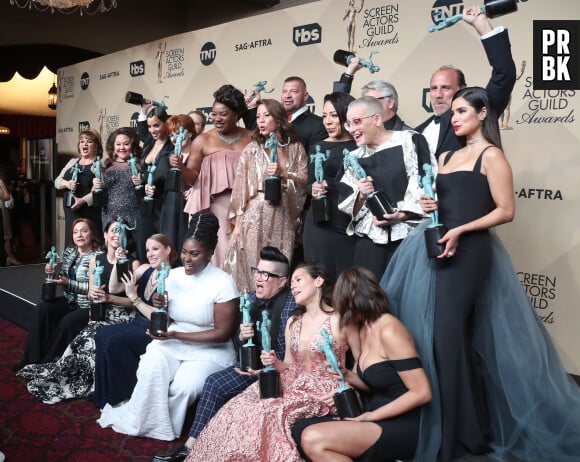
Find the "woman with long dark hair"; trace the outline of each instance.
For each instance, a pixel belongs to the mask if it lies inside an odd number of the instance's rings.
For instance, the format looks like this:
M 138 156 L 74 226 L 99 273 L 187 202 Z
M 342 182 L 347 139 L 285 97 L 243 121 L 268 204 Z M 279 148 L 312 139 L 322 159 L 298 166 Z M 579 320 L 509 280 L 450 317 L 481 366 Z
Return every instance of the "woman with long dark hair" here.
M 257 104 L 257 126 L 252 136 L 252 141 L 244 148 L 238 163 L 228 216 L 233 229 L 226 253 L 223 269 L 234 277 L 240 291 L 251 291 L 253 280 L 250 269 L 258 264 L 260 250 L 265 246 L 276 245 L 291 262 L 295 244 L 295 238 L 306 195 L 307 167 L 306 153 L 287 117 L 286 112 L 280 102 L 270 99 L 264 99 Z M 277 204 L 265 199 L 265 181 L 270 176 L 280 177 L 282 186 L 281 199 Z M 270 151 L 265 144 L 271 140 L 271 133 L 277 146 L 278 160 L 271 163 Z

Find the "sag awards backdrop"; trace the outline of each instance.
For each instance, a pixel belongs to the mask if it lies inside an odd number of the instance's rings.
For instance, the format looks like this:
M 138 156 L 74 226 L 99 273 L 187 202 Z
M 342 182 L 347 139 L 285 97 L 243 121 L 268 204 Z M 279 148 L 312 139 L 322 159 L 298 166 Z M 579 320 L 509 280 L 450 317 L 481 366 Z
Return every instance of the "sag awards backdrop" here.
M 336 49 L 352 49 L 360 58 L 370 59 L 380 70 L 373 74 L 364 68 L 355 75 L 353 95 L 360 96 L 360 88 L 371 79 L 390 80 L 399 91 L 399 115 L 413 127 L 427 118 L 430 107 L 428 87 L 431 74 L 440 65 L 453 64 L 463 69 L 469 85 L 485 85 L 490 76 L 490 68 L 477 35 L 472 27 L 462 22 L 441 31 L 427 32 L 435 14 L 442 12 L 448 17 L 462 12 L 463 2 L 459 0 L 325 0 L 163 39 L 58 70 L 57 146 L 59 154 L 76 154 L 78 131 L 90 127 L 100 131 L 104 141 L 109 133 L 121 126 L 134 125 L 138 108 L 123 101 L 127 91 L 137 92 L 157 101 L 165 100 L 170 114 L 185 113 L 197 107 L 209 114 L 214 90 L 228 82 L 243 90 L 252 90 L 259 81 L 265 86 L 263 97 L 279 97 L 284 78 L 295 74 L 306 79 L 311 97 L 311 109 L 320 115 L 323 96 L 332 90 L 332 83 L 344 69 L 331 60 Z M 580 321 L 580 227 L 577 213 L 579 209 L 580 124 L 577 120 L 578 99 L 575 90 L 534 90 L 533 20 L 559 20 L 580 18 L 580 3 L 568 0 L 536 1 L 519 0 L 517 12 L 493 19 L 493 25 L 503 25 L 509 29 L 514 60 L 518 71 L 511 103 L 501 119 L 504 148 L 513 168 L 517 215 L 514 222 L 500 227 L 498 232 L 509 251 L 522 284 L 537 312 L 553 337 L 568 371 L 580 376 L 580 339 L 577 332 Z

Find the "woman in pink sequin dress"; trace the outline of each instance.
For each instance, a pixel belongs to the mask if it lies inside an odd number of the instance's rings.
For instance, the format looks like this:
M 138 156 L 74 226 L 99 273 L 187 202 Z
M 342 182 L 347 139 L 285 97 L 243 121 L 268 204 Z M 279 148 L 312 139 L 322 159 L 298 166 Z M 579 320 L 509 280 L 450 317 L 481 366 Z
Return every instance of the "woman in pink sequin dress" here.
M 339 325 L 339 316 L 330 305 L 331 285 L 322 266 L 318 264 L 302 264 L 294 271 L 291 282 L 292 292 L 299 306 L 286 325 L 286 352 L 284 361 L 279 361 L 273 350 L 269 352 L 263 351 L 261 357 L 263 364 L 275 367 L 280 373 L 282 388 L 282 398 L 260 399 L 258 381 L 224 405 L 201 433 L 188 457 L 187 462 L 203 461 L 238 462 L 290 462 L 302 460 L 291 435 L 291 428 L 296 420 L 335 413 L 335 409 L 325 404 L 339 386 L 336 374 L 329 373 L 325 354 L 320 351 L 319 344 L 323 342 L 322 329 L 330 332 L 333 341 L 332 346 L 340 365 L 344 364 L 346 351 L 350 348 L 356 359 L 360 353 L 359 329 L 351 325 L 342 329 Z

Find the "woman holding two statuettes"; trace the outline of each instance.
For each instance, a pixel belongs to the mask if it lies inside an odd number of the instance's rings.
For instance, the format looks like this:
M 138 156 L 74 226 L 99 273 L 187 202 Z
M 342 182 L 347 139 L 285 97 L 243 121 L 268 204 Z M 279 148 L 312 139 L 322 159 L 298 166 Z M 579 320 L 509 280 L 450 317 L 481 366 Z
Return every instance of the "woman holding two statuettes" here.
M 103 408 L 107 403 L 115 405 L 129 399 L 137 381 L 136 373 L 140 357 L 145 351 L 147 346 L 151 341 L 151 337 L 147 335 L 151 314 L 154 309 L 153 297 L 157 288 L 157 276 L 164 263 L 168 268 L 178 256 L 167 236 L 160 234 L 156 234 L 149 237 L 146 243 L 148 263 L 141 265 L 129 274 L 123 277 L 126 295 L 132 301 L 137 312 L 133 320 L 128 323 L 102 327 L 97 332 L 95 338 L 96 349 L 95 368 L 95 388 L 92 400 L 99 408 Z M 112 283 L 119 284 L 116 280 Z
M 243 94 L 237 89 L 231 85 L 224 85 L 213 93 L 214 99 L 211 116 L 214 128 L 198 136 L 194 141 L 192 147 L 192 155 L 189 160 L 188 166 L 190 171 L 188 183 L 193 185 L 189 191 L 185 211 L 190 214 L 203 210 L 211 211 L 218 217 L 220 224 L 218 243 L 212 262 L 218 267 L 222 266 L 229 239 L 228 228 L 229 228 L 228 215 L 232 190 L 236 173 L 236 168 L 242 149 L 250 142 L 251 132 L 236 124 L 247 109 Z
M 432 386 L 434 398 L 422 417 L 419 445 L 415 460 L 452 460 L 460 450 L 475 453 L 494 452 L 491 458 L 543 461 L 577 461 L 580 447 L 580 389 L 567 375 L 550 337 L 526 295 L 507 254 L 491 229 L 513 219 L 515 212 L 512 171 L 502 149 L 497 115 L 493 113 L 486 91 L 478 86 L 458 90 L 452 101 L 452 126 L 464 147 L 440 156 L 436 181 L 437 201 L 426 195 L 420 198 L 425 213 L 439 211 L 439 221 L 449 229 L 440 240 L 443 249 L 436 259 L 427 259 L 422 224 L 397 250 L 382 279 L 382 285 L 391 297 L 393 310 L 413 335 Z
M 100 208 L 92 207 L 93 201 L 92 193 L 95 174 L 94 163 L 99 156 L 103 157 L 103 149 L 100 134 L 95 130 L 89 129 L 80 131 L 78 141 L 78 152 L 81 158 L 73 158 L 68 162 L 54 181 L 55 189 L 71 191 L 73 199 L 71 207 L 64 206 L 65 220 L 65 242 L 71 242 L 70 232 L 73 222 L 78 218 L 87 218 L 95 225 L 98 235 L 102 237 L 101 231 L 102 227 Z
M 375 276 L 365 268 L 356 267 L 345 270 L 339 277 L 334 290 L 333 300 L 340 319 L 340 326 L 354 325 L 360 328 L 361 354 L 353 371 L 342 370 L 346 381 L 360 391 L 364 412 L 359 416 L 338 421 L 331 418 L 316 418 L 298 422 L 293 429 L 293 434 L 310 460 L 316 462 L 331 460 L 354 460 L 365 462 L 389 462 L 396 459 L 411 459 L 415 453 L 419 436 L 420 408 L 431 400 L 431 389 L 411 336 L 403 324 L 390 313 L 387 296 L 380 287 Z
M 134 228 L 137 222 L 139 211 L 139 197 L 135 191 L 135 187 L 142 184 L 142 179 L 140 175 L 133 175 L 130 163 L 132 154 L 136 166 L 140 162 L 142 152 L 139 138 L 135 130 L 129 127 L 121 127 L 110 134 L 106 144 L 107 157 L 103 163 L 104 167 L 102 180 L 94 179 L 94 186 L 103 190 L 102 221 L 105 224 L 122 216 L 129 227 Z
M 350 349 L 354 358 L 358 358 L 360 351 L 360 342 L 357 325 L 340 326 L 338 313 L 331 305 L 332 285 L 324 268 L 318 263 L 305 263 L 298 265 L 291 278 L 291 290 L 298 307 L 288 321 L 285 329 L 286 351 L 283 361 L 277 358 L 274 350 L 261 352 L 261 359 L 263 366 L 273 366 L 280 374 L 282 396 L 274 399 L 260 399 L 259 383 L 255 382 L 243 392 L 227 402 L 208 423 L 197 439 L 187 459 L 188 462 L 213 460 L 228 461 L 248 461 L 292 462 L 303 461 L 290 435 L 291 427 L 296 420 L 336 413 L 334 405 L 328 397 L 333 395 L 339 385 L 339 377 L 327 371 L 327 357 L 320 347 L 329 340 L 340 367 L 344 367 L 346 352 Z M 225 434 L 237 436 L 233 438 L 224 438 Z
M 254 282 L 249 268 L 257 266 L 260 251 L 264 246 L 275 245 L 291 260 L 295 245 L 295 239 L 306 196 L 307 166 L 306 152 L 297 137 L 293 126 L 289 123 L 283 106 L 277 100 L 265 99 L 259 102 L 257 108 L 257 126 L 252 135 L 252 140 L 244 149 L 238 162 L 228 215 L 233 228 L 223 267 L 225 271 L 233 275 L 240 291 L 250 291 Z M 270 176 L 277 176 L 281 178 L 282 190 L 280 203 L 275 204 L 265 199 L 265 181 Z M 265 147 L 271 133 L 275 134 L 278 156 L 277 162 L 270 162 L 270 150 Z
M 103 427 L 111 427 L 117 432 L 135 436 L 143 436 L 170 441 L 180 437 L 187 410 L 199 395 L 208 376 L 233 364 L 236 356 L 232 338 L 238 326 L 239 304 L 239 293 L 231 276 L 212 265 L 210 261 L 217 242 L 218 221 L 214 214 L 201 212 L 193 216 L 180 252 L 182 267 L 171 269 L 165 283 L 168 296 L 168 316 L 173 320 L 164 336 L 155 336 L 141 357 L 137 374 L 137 383 L 129 400 L 115 408 L 108 404 L 103 409 L 98 423 Z M 133 305 L 144 305 L 140 310 L 153 309 L 140 298 L 132 298 Z
M 34 364 L 42 362 L 52 343 L 52 339 L 61 320 L 71 313 L 78 313 L 80 326 L 77 332 L 81 330 L 86 323 L 85 317 L 86 313 L 80 313 L 90 307 L 90 302 L 87 296 L 89 288 L 89 265 L 96 252 L 102 246 L 95 225 L 88 219 L 81 218 L 74 220 L 69 233 L 72 237 L 69 245 L 63 252 L 61 266 L 55 270 L 48 262 L 45 269 L 48 278 L 55 284 L 63 287 L 63 296 L 57 298 L 53 301 L 44 301 L 39 304 L 36 310 L 37 316 L 29 329 L 21 361 L 12 368 L 16 371 L 29 364 Z
M 103 318 L 92 319 L 93 310 L 83 310 L 87 315 L 84 321 L 89 323 L 74 337 L 60 357 L 44 364 L 32 364 L 24 367 L 17 373 L 27 381 L 28 391 L 38 400 L 46 404 L 52 404 L 68 399 L 88 397 L 94 389 L 95 333 L 101 326 L 129 322 L 133 315 L 129 299 L 124 296 L 124 291 L 117 291 L 109 284 L 117 278 L 115 265 L 119 259 L 128 257 L 119 244 L 118 221 L 113 221 L 106 226 L 105 237 L 107 244 L 107 253 L 97 253 L 91 261 L 88 270 L 90 287 L 87 295 L 93 303 L 102 303 L 104 309 Z
M 335 280 L 344 269 L 351 266 L 355 241 L 352 237 L 346 234 L 346 229 L 350 221 L 350 217 L 338 209 L 338 194 L 337 183 L 344 173 L 343 162 L 343 150 L 351 151 L 356 149 L 356 144 L 348 131 L 343 126 L 346 121 L 346 113 L 348 105 L 355 99 L 346 93 L 337 92 L 325 95 L 322 118 L 328 137 L 315 145 L 309 147 L 308 178 L 308 185 L 313 201 L 318 200 L 321 196 L 325 196 L 328 204 L 329 218 L 327 222 L 317 222 L 313 214 L 315 205 L 311 205 L 306 215 L 303 240 L 304 250 L 304 257 L 306 261 L 316 261 L 322 263 L 328 271 L 331 278 Z M 324 173 L 323 179 L 320 183 L 316 177 L 317 164 L 321 165 Z

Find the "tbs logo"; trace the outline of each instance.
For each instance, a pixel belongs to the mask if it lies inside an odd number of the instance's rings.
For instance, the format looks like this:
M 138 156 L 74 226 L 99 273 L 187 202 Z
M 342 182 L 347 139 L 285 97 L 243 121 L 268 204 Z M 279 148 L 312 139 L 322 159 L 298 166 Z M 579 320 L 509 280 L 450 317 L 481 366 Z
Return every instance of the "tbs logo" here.
M 130 65 L 130 74 L 133 78 L 134 77 L 145 75 L 145 64 L 143 60 L 138 60 L 140 61 L 131 62 Z
M 309 45 L 321 42 L 322 35 L 322 31 L 321 26 L 317 23 L 314 23 L 306 25 L 298 26 L 293 28 L 293 43 L 297 46 L 302 46 Z
M 90 80 L 89 75 L 87 72 L 83 72 L 83 73 L 81 76 L 80 82 L 80 86 L 82 90 L 87 90 L 89 86 L 89 82 Z
M 89 130 L 91 127 L 90 128 L 90 123 L 87 121 L 82 121 L 78 123 L 79 132 L 81 132 L 85 130 Z

